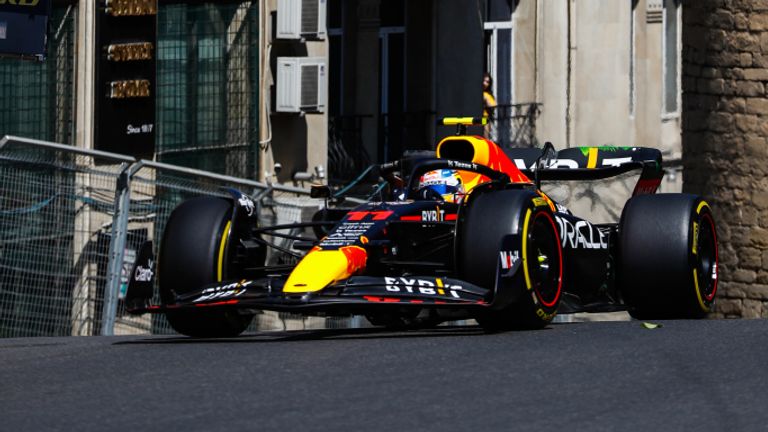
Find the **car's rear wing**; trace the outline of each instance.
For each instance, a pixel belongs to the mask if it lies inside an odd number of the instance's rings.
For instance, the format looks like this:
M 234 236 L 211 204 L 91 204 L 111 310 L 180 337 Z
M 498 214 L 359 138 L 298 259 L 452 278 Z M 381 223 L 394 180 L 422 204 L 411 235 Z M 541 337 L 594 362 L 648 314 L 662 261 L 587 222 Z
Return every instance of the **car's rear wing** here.
M 551 160 L 538 174 L 538 178 L 542 180 L 594 180 L 607 178 L 635 170 L 641 170 L 641 175 L 633 195 L 655 192 L 663 176 L 661 152 L 656 148 L 636 147 L 606 147 L 577 147 L 564 149 L 557 152 L 556 158 Z M 542 155 L 542 150 L 535 148 L 514 148 L 504 150 L 507 155 L 524 174 L 533 178 L 537 159 Z

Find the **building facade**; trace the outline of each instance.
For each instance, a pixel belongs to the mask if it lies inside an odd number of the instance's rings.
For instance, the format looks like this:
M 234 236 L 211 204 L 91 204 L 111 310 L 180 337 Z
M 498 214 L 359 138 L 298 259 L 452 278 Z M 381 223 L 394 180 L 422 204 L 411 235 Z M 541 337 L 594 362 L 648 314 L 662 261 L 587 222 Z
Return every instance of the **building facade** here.
M 479 116 L 482 112 L 482 75 L 487 72 L 493 77 L 493 92 L 497 101 L 494 137 L 503 146 L 534 146 L 549 140 L 558 148 L 587 145 L 643 145 L 661 148 L 666 159 L 680 159 L 680 0 L 575 1 L 521 0 L 325 0 L 201 1 L 159 0 L 157 13 L 156 136 L 154 159 L 254 179 L 290 182 L 295 178 L 325 177 L 342 183 L 370 164 L 398 158 L 404 151 L 429 149 L 451 130 L 435 125 L 442 116 Z M 97 16 L 104 7 L 85 0 L 54 0 L 48 59 L 43 64 L 4 58 L 0 70 L 8 83 L 0 110 L 0 129 L 5 133 L 45 139 L 89 148 L 99 148 L 93 135 L 96 61 L 102 54 L 93 42 Z M 298 86 L 319 92 L 320 104 L 288 111 L 281 108 L 280 85 L 288 81 L 278 74 L 280 59 L 317 60 L 323 65 L 312 86 Z M 312 29 L 286 30 L 286 20 L 305 24 L 312 17 L 315 23 Z M 30 85 L 12 86 L 21 76 Z
M 499 106 L 493 111 L 492 137 L 503 146 L 536 146 L 550 140 L 558 148 L 581 146 L 645 146 L 661 148 L 670 172 L 661 189 L 665 191 L 681 190 L 680 87 L 681 2 L 674 0 L 581 1 L 513 0 L 487 0 L 470 2 L 459 0 L 327 0 L 328 92 L 328 168 L 331 182 L 349 180 L 371 163 L 398 158 L 404 151 L 430 149 L 452 129 L 435 126 L 442 116 L 480 116 L 482 112 L 482 77 L 485 72 L 493 77 L 493 93 Z M 621 211 L 621 198 L 605 203 L 592 200 L 573 200 L 574 209 L 602 213 L 608 220 Z M 570 187 L 561 198 L 591 197 L 586 188 Z M 619 193 L 628 189 L 626 183 L 612 187 Z
M 715 313 L 716 317 L 766 318 L 768 314 L 768 194 L 767 146 L 768 132 L 768 101 L 766 97 L 768 82 L 768 1 L 721 1 L 706 0 L 688 2 L 684 10 L 683 87 L 683 145 L 685 172 L 684 190 L 711 198 L 718 225 L 720 268 L 720 283 Z

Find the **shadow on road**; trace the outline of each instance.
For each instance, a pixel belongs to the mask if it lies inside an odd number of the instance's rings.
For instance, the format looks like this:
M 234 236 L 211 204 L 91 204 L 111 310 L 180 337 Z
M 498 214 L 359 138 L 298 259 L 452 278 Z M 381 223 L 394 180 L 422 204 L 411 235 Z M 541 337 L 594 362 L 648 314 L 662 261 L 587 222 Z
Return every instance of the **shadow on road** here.
M 216 343 L 242 343 L 265 342 L 285 342 L 326 339 L 350 339 L 436 337 L 479 335 L 488 334 L 480 326 L 441 326 L 429 329 L 407 330 L 394 330 L 382 328 L 327 329 L 280 331 L 274 331 L 252 334 L 248 334 L 230 338 L 196 338 L 180 336 L 163 337 L 157 336 L 150 338 L 115 342 L 114 345 L 148 344 L 185 344 Z

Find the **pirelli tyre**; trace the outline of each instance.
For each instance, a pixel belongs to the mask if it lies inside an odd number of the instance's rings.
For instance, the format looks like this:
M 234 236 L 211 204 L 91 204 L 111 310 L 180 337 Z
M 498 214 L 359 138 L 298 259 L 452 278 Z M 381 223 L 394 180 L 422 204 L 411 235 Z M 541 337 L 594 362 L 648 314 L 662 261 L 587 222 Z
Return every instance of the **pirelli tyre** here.
M 562 287 L 562 249 L 556 223 L 547 201 L 531 190 L 501 190 L 472 194 L 462 210 L 457 229 L 456 259 L 460 277 L 474 284 L 496 290 L 493 306 L 476 317 L 480 325 L 488 331 L 543 328 L 553 319 L 559 306 Z
M 628 201 L 623 211 L 619 227 L 617 282 L 632 316 L 639 319 L 679 319 L 702 318 L 711 310 L 716 295 L 718 278 L 718 252 L 716 226 L 709 205 L 698 196 L 687 194 L 659 194 L 634 197 Z
M 221 280 L 226 276 L 227 264 L 223 259 L 227 244 L 232 241 L 230 221 L 233 206 L 229 200 L 212 197 L 201 197 L 185 201 L 173 210 L 167 222 L 160 247 L 158 267 L 158 278 L 161 301 L 165 304 L 172 303 L 176 295 L 182 294 Z M 165 313 L 169 323 L 176 332 L 193 337 L 223 337 L 236 336 L 246 329 L 252 319 L 252 315 L 243 315 L 234 309 L 203 308 L 171 310 Z

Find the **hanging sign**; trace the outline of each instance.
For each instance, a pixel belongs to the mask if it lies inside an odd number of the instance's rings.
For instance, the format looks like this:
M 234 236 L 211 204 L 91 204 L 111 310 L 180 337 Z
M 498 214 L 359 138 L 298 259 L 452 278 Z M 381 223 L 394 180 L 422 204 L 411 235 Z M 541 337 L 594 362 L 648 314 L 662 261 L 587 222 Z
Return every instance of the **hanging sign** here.
M 157 25 L 158 0 L 100 0 L 96 32 L 97 53 L 96 90 L 95 149 L 124 154 L 140 158 L 152 159 L 155 141 L 156 83 Z

